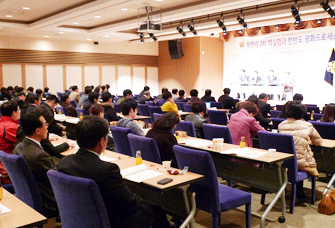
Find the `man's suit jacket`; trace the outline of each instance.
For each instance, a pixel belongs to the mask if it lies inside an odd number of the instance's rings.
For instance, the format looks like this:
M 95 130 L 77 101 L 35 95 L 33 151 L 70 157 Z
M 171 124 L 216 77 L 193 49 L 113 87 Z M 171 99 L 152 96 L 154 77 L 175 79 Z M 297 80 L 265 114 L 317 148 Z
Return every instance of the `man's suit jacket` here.
M 66 109 L 68 117 L 69 116 L 74 117 L 78 117 L 76 110 L 71 104 L 66 104 L 68 103 L 63 102 L 61 106 L 65 108 L 63 109 Z
M 70 175 L 92 179 L 96 182 L 99 188 L 106 207 L 110 222 L 113 226 L 125 228 L 140 227 L 144 218 L 141 209 L 141 202 L 140 198 L 131 192 L 122 178 L 119 167 L 113 163 L 102 161 L 97 155 L 80 148 L 76 154 L 65 157 L 61 159 L 58 165 L 58 169 L 59 171 Z
M 258 104 L 259 112 L 263 117 L 268 118 L 268 114 L 270 113 L 271 108 L 270 104 L 268 104 L 265 102 L 261 100 L 258 100 Z
M 226 109 L 235 109 L 235 104 L 236 106 L 234 99 L 228 95 L 223 95 L 219 97 L 218 102 L 221 102 L 223 104 L 223 108 Z
M 49 124 L 49 125 L 48 129 L 49 133 L 54 133 L 61 136 L 63 131 L 62 127 L 58 125 L 54 117 L 54 111 L 48 104 L 44 103 L 40 105 L 40 108 L 43 108 L 43 114 L 42 114 L 46 120 Z
M 42 196 L 44 207 L 49 210 L 53 211 L 57 211 L 57 206 L 53 191 L 51 185 L 47 176 L 47 171 L 50 169 L 56 169 L 52 159 L 50 155 L 43 150 L 42 147 L 35 142 L 27 138 L 26 138 L 16 146 L 13 152 L 13 154 L 19 155 L 24 158 L 27 162 L 30 168 L 31 169 L 36 180 Z

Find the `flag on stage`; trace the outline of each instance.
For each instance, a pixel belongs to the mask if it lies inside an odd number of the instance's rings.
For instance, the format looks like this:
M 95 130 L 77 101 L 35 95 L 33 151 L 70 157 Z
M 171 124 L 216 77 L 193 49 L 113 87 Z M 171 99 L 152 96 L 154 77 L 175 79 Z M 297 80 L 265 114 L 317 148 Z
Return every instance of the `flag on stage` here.
M 333 86 L 333 78 L 335 71 L 335 54 L 334 49 L 333 47 L 332 51 L 327 67 L 327 68 L 324 79 L 326 82 Z

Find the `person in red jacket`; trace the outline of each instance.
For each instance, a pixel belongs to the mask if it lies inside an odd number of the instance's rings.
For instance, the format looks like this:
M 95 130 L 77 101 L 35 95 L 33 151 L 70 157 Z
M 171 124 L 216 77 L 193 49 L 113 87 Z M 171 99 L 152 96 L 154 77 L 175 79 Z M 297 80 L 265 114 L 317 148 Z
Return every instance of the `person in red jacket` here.
M 16 140 L 16 132 L 18 128 L 18 120 L 20 119 L 21 111 L 17 102 L 13 101 L 9 101 L 4 103 L 3 103 L 1 107 L 1 112 L 2 114 L 0 122 L 0 150 L 1 150 L 9 154 L 11 154 L 14 148 Z M 6 184 L 11 183 L 9 178 L 7 172 L 1 162 L 0 164 L 0 172 L 2 175 L 2 184 Z

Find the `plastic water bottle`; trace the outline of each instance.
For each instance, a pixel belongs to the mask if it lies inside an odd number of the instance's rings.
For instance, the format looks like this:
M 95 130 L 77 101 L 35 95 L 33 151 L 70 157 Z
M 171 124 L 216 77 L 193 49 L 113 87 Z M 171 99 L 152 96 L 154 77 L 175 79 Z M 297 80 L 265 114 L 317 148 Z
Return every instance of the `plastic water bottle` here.
M 142 160 L 141 151 L 139 150 L 137 151 L 136 152 L 136 165 L 142 164 Z

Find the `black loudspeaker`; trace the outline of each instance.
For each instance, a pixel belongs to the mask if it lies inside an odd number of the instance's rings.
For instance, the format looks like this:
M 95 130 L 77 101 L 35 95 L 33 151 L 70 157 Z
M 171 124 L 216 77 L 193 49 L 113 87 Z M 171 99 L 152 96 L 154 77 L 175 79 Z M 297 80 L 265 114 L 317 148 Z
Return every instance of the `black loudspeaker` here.
M 172 40 L 168 41 L 169 47 L 169 52 L 172 60 L 173 59 L 179 59 L 183 57 L 184 55 L 182 45 L 182 40 L 178 40 L 180 39 L 176 40 Z

